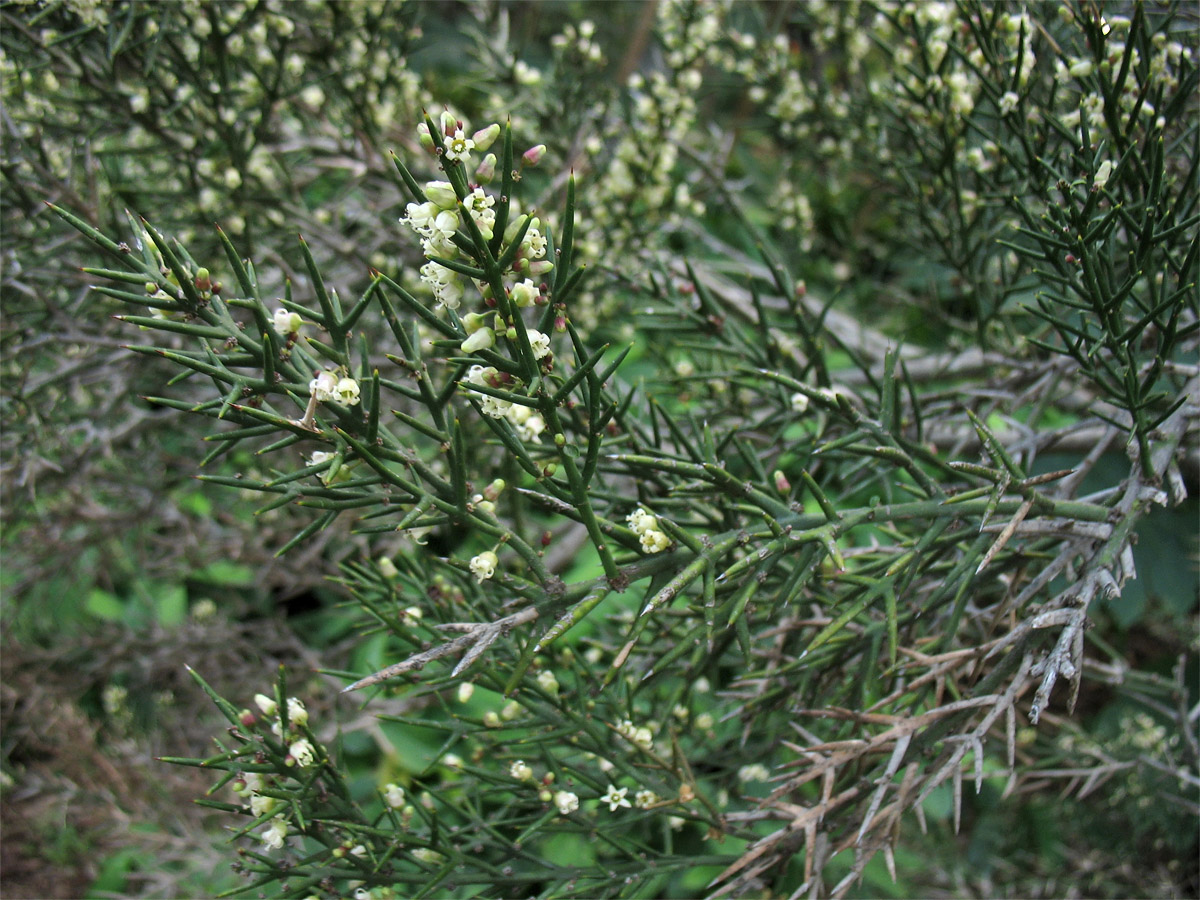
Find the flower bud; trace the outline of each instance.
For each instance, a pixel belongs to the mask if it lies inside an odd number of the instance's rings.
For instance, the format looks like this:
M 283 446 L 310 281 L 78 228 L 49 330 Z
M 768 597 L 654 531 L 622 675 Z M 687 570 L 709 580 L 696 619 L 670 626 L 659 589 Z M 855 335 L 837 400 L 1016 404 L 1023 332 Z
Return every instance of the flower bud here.
M 446 136 L 453 134 L 456 129 L 460 127 L 456 117 L 448 109 L 444 109 L 440 116 L 440 123 Z
M 277 713 L 277 705 L 276 701 L 261 693 L 254 696 L 254 701 L 264 715 L 273 716 Z
M 461 351 L 465 353 L 474 353 L 483 349 L 489 348 L 495 344 L 495 333 L 491 328 L 481 327 L 470 335 L 460 346 Z
M 458 199 L 452 186 L 448 181 L 429 181 L 425 186 L 424 193 L 427 199 L 443 210 L 453 210 L 457 205 Z
M 777 492 L 782 495 L 786 495 L 790 492 L 791 486 L 789 481 L 782 471 L 776 470 L 773 474 L 774 485 Z
M 422 122 L 417 125 L 418 138 L 420 145 L 430 152 L 434 151 L 435 145 L 426 123 Z
M 497 162 L 497 158 L 495 154 L 489 153 L 484 158 L 477 168 L 475 174 L 476 181 L 480 184 L 488 184 L 494 179 Z
M 531 148 L 523 153 L 522 157 L 526 164 L 533 166 L 537 165 L 546 153 L 546 145 L 540 144 Z
M 212 286 L 209 269 L 203 267 L 197 270 L 194 282 L 195 286 L 199 291 L 206 292 L 210 291 Z
M 475 132 L 472 136 L 475 149 L 481 152 L 486 151 L 494 142 L 500 133 L 501 129 L 498 124 L 494 123 L 487 127 Z

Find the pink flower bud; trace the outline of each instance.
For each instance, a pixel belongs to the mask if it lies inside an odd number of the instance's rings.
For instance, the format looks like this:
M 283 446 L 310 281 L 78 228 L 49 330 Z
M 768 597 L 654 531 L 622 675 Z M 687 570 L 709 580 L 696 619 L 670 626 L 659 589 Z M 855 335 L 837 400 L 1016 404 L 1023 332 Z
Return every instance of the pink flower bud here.
M 494 142 L 499 135 L 501 130 L 499 124 L 493 124 L 472 134 L 472 139 L 474 143 L 474 148 L 480 152 L 486 151 Z
M 545 154 L 547 148 L 543 143 L 531 148 L 523 153 L 522 157 L 527 164 L 533 166 L 538 164 Z
M 476 181 L 481 185 L 490 183 L 494 178 L 497 162 L 496 156 L 492 153 L 488 153 L 484 158 L 477 168 L 475 174 Z

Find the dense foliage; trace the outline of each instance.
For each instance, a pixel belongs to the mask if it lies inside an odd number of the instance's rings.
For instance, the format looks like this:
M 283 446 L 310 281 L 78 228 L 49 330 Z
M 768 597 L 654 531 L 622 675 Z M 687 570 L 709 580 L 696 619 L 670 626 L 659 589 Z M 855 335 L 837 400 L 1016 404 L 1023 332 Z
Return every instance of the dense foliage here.
M 28 641 L 44 641 L 69 616 L 137 622 L 120 595 L 157 596 L 183 570 L 294 589 L 333 576 L 318 640 L 323 679 L 261 669 L 220 687 L 198 657 L 194 677 L 229 722 L 214 751 L 174 750 L 171 761 L 220 773 L 202 805 L 229 814 L 242 890 L 289 896 L 784 896 L 949 890 L 1046 892 L 1114 849 L 1085 825 L 1098 796 L 1115 820 L 1145 823 L 1124 836 L 1134 869 L 1087 880 L 1087 893 L 1119 895 L 1194 879 L 1200 762 L 1194 535 L 1198 416 L 1197 19 L 1176 5 L 658 3 L 610 5 L 278 3 L 5 3 L 5 481 L 9 504 L 5 614 Z M 114 547 L 138 546 L 138 527 L 169 537 L 118 577 L 93 576 L 83 607 L 61 592 Z M 974 836 L 968 861 L 922 872 L 919 831 L 965 825 Z M 142 619 L 183 617 L 152 600 Z M 1050 788 L 1071 799 L 1054 811 L 1040 798 Z M 1003 829 L 1037 836 L 1001 845 Z

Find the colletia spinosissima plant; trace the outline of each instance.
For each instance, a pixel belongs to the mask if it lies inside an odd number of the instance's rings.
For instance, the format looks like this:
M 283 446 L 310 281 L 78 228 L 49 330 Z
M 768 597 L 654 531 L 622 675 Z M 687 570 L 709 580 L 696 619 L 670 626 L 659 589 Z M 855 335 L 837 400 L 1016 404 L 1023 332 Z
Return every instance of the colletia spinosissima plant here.
M 1153 507 L 1182 499 L 1181 450 L 1196 420 L 1194 203 L 1195 169 L 1135 150 L 1160 132 L 1155 120 L 1104 118 L 1123 151 L 1093 145 L 1088 121 L 1059 123 L 1038 134 L 1063 166 L 1049 182 L 1069 203 L 1045 206 L 1047 174 L 1004 119 L 1032 100 L 1022 18 L 975 17 L 971 39 L 1011 70 L 1011 90 L 967 105 L 963 78 L 934 80 L 921 66 L 980 66 L 943 20 L 975 8 L 939 6 L 922 15 L 888 7 L 888 27 L 944 37 L 950 49 L 912 63 L 903 97 L 930 113 L 908 119 L 953 148 L 962 123 L 991 124 L 1013 172 L 1027 174 L 1012 252 L 1031 263 L 1019 276 L 1042 287 L 1039 304 L 1017 323 L 1048 322 L 1034 343 L 1000 361 L 983 400 L 951 356 L 922 373 L 913 357 L 890 347 L 873 360 L 839 337 L 782 263 L 766 251 L 748 289 L 689 265 L 649 264 L 640 327 L 692 355 L 643 385 L 626 374 L 634 353 L 592 344 L 573 316 L 586 272 L 577 262 L 575 181 L 567 177 L 561 225 L 518 205 L 523 172 L 546 151 L 517 152 L 510 127 L 473 128 L 454 113 L 427 119 L 415 132 L 441 173 L 422 182 L 396 157 L 396 179 L 408 198 L 396 235 L 419 240 L 423 258 L 416 283 L 376 269 L 360 297 L 344 305 L 303 243 L 304 297 L 263 298 L 255 268 L 222 233 L 228 284 L 149 224 L 133 221 L 124 244 L 61 212 L 123 267 L 88 271 L 123 285 L 98 291 L 152 312 L 126 321 L 199 346 L 135 347 L 213 381 L 217 391 L 200 405 L 163 396 L 153 401 L 219 420 L 208 463 L 251 441 L 257 462 L 208 480 L 316 512 L 283 553 L 347 514 L 363 536 L 414 538 L 402 551 L 343 564 L 342 581 L 370 631 L 385 635 L 396 661 L 373 672 L 334 672 L 394 724 L 430 730 L 441 739 L 429 762 L 400 761 L 368 791 L 348 780 L 331 722 L 312 721 L 283 681 L 245 710 L 206 688 L 230 724 L 214 757 L 174 760 L 223 772 L 207 804 L 242 818 L 238 866 L 253 889 L 293 896 L 650 896 L 777 889 L 789 895 L 848 892 L 877 852 L 891 865 L 902 818 L 946 784 L 958 822 L 966 784 L 1018 786 L 1036 725 L 1069 684 L 1069 706 L 1086 676 L 1120 678 L 1084 655 L 1089 608 L 1114 600 L 1133 573 L 1132 529 Z M 1079 410 L 1076 389 L 1109 403 L 1081 422 L 1101 432 L 1070 470 L 1039 467 L 1038 452 L 1082 427 L 1077 421 L 1039 443 L 1003 437 L 1021 408 Z M 720 33 L 676 3 L 678 67 L 689 69 Z M 1084 494 L 1081 484 L 1106 447 L 1124 445 L 1131 467 L 1120 483 Z M 665 171 L 632 143 L 613 194 Z M 1153 30 L 1140 18 L 1126 29 L 1149 61 Z M 1159 262 L 1165 278 L 1117 270 L 1128 259 Z M 1184 84 L 1195 85 L 1195 68 L 1182 51 L 1174 56 Z M 852 362 L 835 369 L 830 344 Z M 1194 120 L 1168 123 L 1194 137 Z

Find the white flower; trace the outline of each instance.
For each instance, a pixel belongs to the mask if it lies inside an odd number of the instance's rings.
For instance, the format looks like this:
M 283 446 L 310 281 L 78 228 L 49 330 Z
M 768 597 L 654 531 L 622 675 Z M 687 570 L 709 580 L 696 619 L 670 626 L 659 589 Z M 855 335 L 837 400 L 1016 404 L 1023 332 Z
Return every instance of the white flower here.
M 550 352 L 550 337 L 535 329 L 528 329 L 527 336 L 535 359 L 540 360 L 547 356 Z
M 260 693 L 255 695 L 254 702 L 266 716 L 272 716 L 276 714 L 277 710 L 277 705 L 276 701 Z
M 1016 108 L 1019 102 L 1019 97 L 1015 92 L 1009 91 L 1002 96 L 999 102 L 999 111 L 1002 116 L 1010 115 Z
M 288 714 L 288 718 L 291 723 L 299 725 L 305 725 L 308 721 L 308 712 L 302 701 L 296 698 L 288 698 L 287 702 Z
M 559 687 L 556 677 L 552 671 L 544 670 L 538 674 L 536 679 L 539 686 L 548 693 L 557 694 Z
M 513 286 L 509 295 L 511 300 L 517 307 L 524 308 L 533 305 L 539 294 L 538 286 L 530 278 L 525 280 Z M 529 330 L 531 347 L 533 343 L 533 335 L 537 331 Z
M 474 684 L 470 682 L 463 682 L 459 687 L 457 693 L 457 700 L 461 703 L 465 703 L 469 701 L 474 692 L 475 688 Z
M 522 760 L 516 760 L 510 767 L 509 772 L 510 776 L 515 779 L 521 781 L 527 781 L 532 779 L 534 774 L 532 769 Z
M 635 729 L 630 739 L 641 748 L 648 751 L 652 749 L 653 745 L 653 734 L 649 728 L 645 726 L 641 726 Z
M 275 310 L 273 320 L 273 328 L 280 335 L 285 337 L 298 332 L 302 324 L 302 320 L 299 314 L 280 308 Z
M 766 766 L 760 763 L 754 763 L 741 767 L 738 771 L 738 779 L 743 782 L 757 781 L 762 782 L 769 779 L 770 773 Z
M 497 555 L 491 551 L 484 551 L 484 552 L 472 558 L 469 565 L 470 570 L 477 580 L 480 583 L 493 577 L 498 561 Z
M 357 405 L 359 402 L 360 389 L 358 383 L 353 378 L 345 377 L 338 380 L 335 391 L 334 400 L 342 405 L 349 406 Z
M 475 141 L 465 136 L 463 131 L 460 127 L 448 139 L 445 144 L 445 158 L 449 160 L 460 160 L 464 162 L 469 160 L 471 150 L 475 149 Z
M 404 789 L 394 783 L 388 783 L 384 789 L 384 797 L 385 801 L 390 808 L 397 809 L 402 808 L 406 800 Z
M 579 805 L 579 799 L 577 795 L 571 792 L 560 790 L 554 794 L 553 801 L 561 814 L 565 815 L 578 809 Z
M 281 816 L 276 816 L 271 822 L 267 828 L 260 836 L 260 838 L 267 849 L 274 850 L 278 850 L 283 848 L 285 839 L 288 832 L 288 825 L 286 820 Z
M 250 795 L 250 806 L 252 814 L 256 817 L 262 816 L 270 813 L 278 806 L 280 801 L 276 798 L 255 793 Z
M 318 401 L 328 402 L 334 399 L 338 386 L 337 376 L 331 371 L 322 371 L 311 381 L 309 386 L 311 394 L 315 395 Z
M 809 399 L 805 393 L 796 392 L 791 395 L 790 404 L 792 411 L 798 414 L 802 414 L 807 410 L 809 403 Z
M 635 795 L 635 803 L 639 809 L 648 809 L 658 802 L 658 796 L 653 791 L 646 789 L 638 791 Z
M 306 739 L 301 738 L 290 745 L 288 755 L 295 765 L 304 768 L 312 764 L 315 757 L 315 752 L 311 743 Z
M 626 797 L 628 790 L 626 787 L 618 788 L 610 784 L 605 795 L 601 798 L 602 802 L 608 803 L 610 812 L 615 811 L 620 807 L 631 807 L 630 801 Z
M 427 235 L 431 229 L 434 221 L 440 210 L 436 203 L 431 201 L 419 204 L 414 202 L 407 204 L 404 216 L 400 218 L 400 222 L 410 225 L 418 234 Z
M 1107 184 L 1111 176 L 1114 167 L 1111 160 L 1105 160 L 1098 168 L 1095 174 L 1094 181 L 1095 190 L 1102 190 Z

